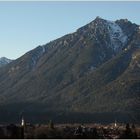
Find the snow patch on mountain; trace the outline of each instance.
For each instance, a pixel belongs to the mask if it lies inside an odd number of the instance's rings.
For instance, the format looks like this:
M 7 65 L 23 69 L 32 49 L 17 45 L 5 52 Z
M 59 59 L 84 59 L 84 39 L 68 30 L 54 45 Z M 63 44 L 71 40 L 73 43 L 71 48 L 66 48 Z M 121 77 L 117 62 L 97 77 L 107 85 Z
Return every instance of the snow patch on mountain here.
M 42 53 L 45 53 L 45 48 L 46 47 L 42 46 Z
M 0 67 L 5 65 L 13 61 L 5 57 L 1 57 L 0 60 Z
M 38 46 L 38 48 L 36 48 L 36 53 L 32 55 L 30 64 L 29 64 L 33 69 L 35 67 L 39 59 L 46 53 L 46 49 L 44 45 L 42 46 Z
M 1 57 L 0 60 L 0 62 L 11 63 L 9 62 L 13 61 L 5 57 Z
M 107 21 L 108 29 L 110 37 L 111 43 L 111 47 L 112 47 L 114 51 L 118 51 L 120 48 L 121 45 L 121 48 L 124 47 L 124 46 L 127 42 L 128 37 L 124 34 L 120 26 L 114 22 L 112 21 Z

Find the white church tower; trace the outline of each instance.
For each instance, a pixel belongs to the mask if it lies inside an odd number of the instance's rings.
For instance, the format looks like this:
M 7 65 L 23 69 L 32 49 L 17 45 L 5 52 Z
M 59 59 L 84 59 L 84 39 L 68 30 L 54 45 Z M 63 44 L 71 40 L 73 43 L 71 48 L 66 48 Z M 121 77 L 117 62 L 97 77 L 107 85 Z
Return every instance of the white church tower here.
M 114 126 L 117 127 L 117 121 L 115 120 Z
M 21 126 L 25 126 L 25 121 L 23 117 L 22 116 Z

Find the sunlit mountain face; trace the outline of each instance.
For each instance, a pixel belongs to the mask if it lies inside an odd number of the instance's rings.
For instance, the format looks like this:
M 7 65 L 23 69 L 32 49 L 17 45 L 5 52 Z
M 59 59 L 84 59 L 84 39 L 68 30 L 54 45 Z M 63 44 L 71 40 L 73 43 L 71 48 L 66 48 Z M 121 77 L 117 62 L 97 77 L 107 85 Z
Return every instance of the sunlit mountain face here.
M 140 119 L 140 32 L 139 25 L 132 23 L 126 19 L 122 19 L 114 21 L 109 21 L 98 17 L 88 24 L 80 28 L 76 32 L 64 36 L 34 49 L 0 69 L 0 112 L 4 112 L 0 116 L 0 120 L 6 122 L 11 120 L 16 121 L 18 116 L 23 112 L 28 119 L 34 122 L 39 121 L 46 121 L 51 118 L 59 122 L 69 121 L 85 121 L 89 122 L 93 121 L 98 122 L 111 122 L 115 119 L 124 122 L 140 122 L 139 117 Z M 13 118 L 9 118 L 10 114 Z

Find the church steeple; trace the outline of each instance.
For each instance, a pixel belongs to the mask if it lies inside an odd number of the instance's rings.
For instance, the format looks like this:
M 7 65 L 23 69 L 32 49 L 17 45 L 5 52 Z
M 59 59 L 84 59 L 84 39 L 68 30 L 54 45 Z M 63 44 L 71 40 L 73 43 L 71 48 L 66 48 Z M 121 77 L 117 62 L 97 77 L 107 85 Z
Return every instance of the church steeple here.
M 22 116 L 21 125 L 21 126 L 25 126 L 25 121 L 23 117 Z
M 114 126 L 117 127 L 117 121 L 115 120 Z

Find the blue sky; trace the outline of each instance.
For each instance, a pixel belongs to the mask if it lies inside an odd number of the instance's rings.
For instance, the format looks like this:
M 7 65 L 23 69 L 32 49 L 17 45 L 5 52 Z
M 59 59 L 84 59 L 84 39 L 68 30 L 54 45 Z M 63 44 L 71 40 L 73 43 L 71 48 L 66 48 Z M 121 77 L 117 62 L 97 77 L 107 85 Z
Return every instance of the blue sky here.
M 68 1 L 58 2 L 51 2 L 47 1 L 41 2 L 40 1 L 32 2 L 27 1 L 21 2 L 20 1 L 14 2 L 4 2 L 0 1 L 0 57 L 4 56 L 12 59 L 16 59 L 28 51 L 40 45 L 46 44 L 48 42 L 64 35 L 68 33 L 72 33 L 78 28 L 90 22 L 96 18 L 97 15 L 105 19 L 114 20 L 122 18 L 126 18 L 140 25 L 140 1 L 134 2 L 114 2 L 116 1 L 108 2 L 97 2 L 93 1 L 87 2 L 77 2 L 73 1 L 69 2 Z

